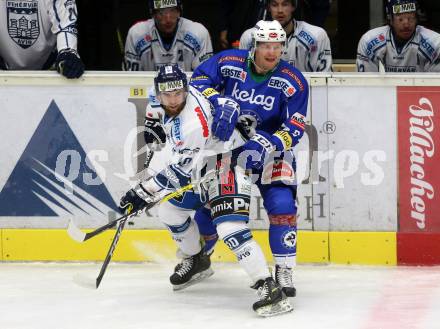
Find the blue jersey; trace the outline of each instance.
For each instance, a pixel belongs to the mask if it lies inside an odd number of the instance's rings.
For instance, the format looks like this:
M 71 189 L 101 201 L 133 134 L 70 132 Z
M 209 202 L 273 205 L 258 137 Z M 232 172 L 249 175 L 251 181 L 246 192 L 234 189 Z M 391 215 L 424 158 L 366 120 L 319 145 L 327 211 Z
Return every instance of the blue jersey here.
M 275 69 L 264 76 L 258 75 L 252 71 L 248 50 L 233 49 L 220 52 L 197 67 L 192 76 L 190 84 L 200 90 L 204 96 L 210 100 L 214 107 L 218 107 L 218 98 L 224 95 L 232 98 L 240 104 L 240 113 L 239 122 L 245 125 L 251 134 L 257 130 L 262 130 L 280 139 L 283 147 L 277 151 L 288 150 L 298 143 L 304 131 L 308 100 L 308 85 L 303 75 L 294 67 L 282 59 Z

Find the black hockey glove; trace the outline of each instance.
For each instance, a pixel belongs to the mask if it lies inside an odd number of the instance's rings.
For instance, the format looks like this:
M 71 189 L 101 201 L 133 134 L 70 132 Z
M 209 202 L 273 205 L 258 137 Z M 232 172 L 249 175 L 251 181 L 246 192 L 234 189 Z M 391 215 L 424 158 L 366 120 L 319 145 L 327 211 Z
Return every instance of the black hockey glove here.
M 125 213 L 128 209 L 130 213 L 135 213 L 139 214 L 146 209 L 149 209 L 154 206 L 155 202 L 152 194 L 145 190 L 142 184 L 138 184 L 135 188 L 131 189 L 121 198 L 120 203 L 118 208 L 121 213 Z
M 56 61 L 56 68 L 58 72 L 64 76 L 69 79 L 78 78 L 84 73 L 84 65 L 78 54 L 76 50 L 67 48 L 59 52 Z
M 147 113 L 146 120 L 145 118 L 145 123 L 144 138 L 147 145 L 153 146 L 156 150 L 160 149 L 162 145 L 166 143 L 166 135 L 164 130 L 160 122 L 160 118 L 152 113 Z

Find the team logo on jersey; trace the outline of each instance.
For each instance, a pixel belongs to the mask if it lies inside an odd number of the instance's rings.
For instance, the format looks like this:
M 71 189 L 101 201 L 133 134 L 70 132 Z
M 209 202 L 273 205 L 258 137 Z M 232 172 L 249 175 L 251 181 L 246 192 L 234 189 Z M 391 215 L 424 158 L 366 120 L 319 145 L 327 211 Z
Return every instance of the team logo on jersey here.
M 234 79 L 237 79 L 243 82 L 246 80 L 247 72 L 243 71 L 243 69 L 228 65 L 221 67 L 221 72 L 224 77 L 230 77 Z
M 38 38 L 40 33 L 38 10 L 38 0 L 25 0 L 23 1 L 6 1 L 7 16 L 8 24 L 8 31 L 9 35 L 14 41 L 17 44 L 24 49 L 28 48 L 33 45 Z
M 295 231 L 291 230 L 284 233 L 282 237 L 282 242 L 285 247 L 289 249 L 291 249 L 295 248 L 296 244 L 296 235 L 297 235 Z
M 283 78 L 277 77 L 273 77 L 268 81 L 268 86 L 277 89 L 281 89 L 286 96 L 289 97 L 293 95 L 296 91 L 296 88 L 287 80 Z
M 235 99 L 243 102 L 247 102 L 251 104 L 260 105 L 261 105 L 263 109 L 268 111 L 272 110 L 274 102 L 275 102 L 275 97 L 273 96 L 267 96 L 259 94 L 255 95 L 255 89 L 251 89 L 249 94 L 249 90 L 240 90 L 238 87 L 238 83 L 235 83 L 232 91 L 231 96 Z

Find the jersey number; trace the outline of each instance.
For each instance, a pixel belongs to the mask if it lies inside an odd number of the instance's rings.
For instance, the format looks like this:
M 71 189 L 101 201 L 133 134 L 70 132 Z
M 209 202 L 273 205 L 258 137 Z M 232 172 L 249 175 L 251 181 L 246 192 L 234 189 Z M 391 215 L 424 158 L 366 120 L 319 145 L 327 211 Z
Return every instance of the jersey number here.
M 131 62 L 127 60 L 124 61 L 125 65 L 125 70 L 128 71 L 139 71 L 139 63 L 135 62 Z
M 68 8 L 69 16 L 69 20 L 72 21 L 76 21 L 77 19 L 77 13 L 74 7 L 70 7 Z

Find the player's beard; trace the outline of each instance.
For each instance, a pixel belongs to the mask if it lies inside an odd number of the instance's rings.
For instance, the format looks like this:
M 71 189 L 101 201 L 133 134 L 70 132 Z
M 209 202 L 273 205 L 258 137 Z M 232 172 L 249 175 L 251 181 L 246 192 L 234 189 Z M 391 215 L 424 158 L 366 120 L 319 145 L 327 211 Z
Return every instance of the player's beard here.
M 186 100 L 179 105 L 175 107 L 171 107 L 161 104 L 165 112 L 168 117 L 173 117 L 179 115 L 182 111 L 186 104 Z

